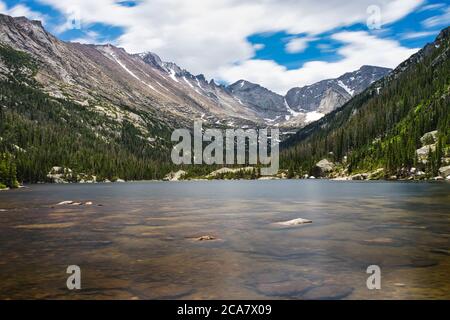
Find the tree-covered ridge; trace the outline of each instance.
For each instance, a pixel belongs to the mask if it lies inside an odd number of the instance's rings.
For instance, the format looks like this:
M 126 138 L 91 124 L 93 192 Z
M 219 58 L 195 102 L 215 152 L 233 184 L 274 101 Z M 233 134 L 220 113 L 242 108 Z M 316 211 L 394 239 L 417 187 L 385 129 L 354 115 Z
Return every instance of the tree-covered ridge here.
M 311 173 L 319 160 L 327 158 L 345 167 L 349 173 L 384 168 L 386 176 L 400 174 L 402 170 L 422 165 L 430 175 L 436 175 L 443 156 L 447 153 L 450 142 L 449 108 L 450 66 L 450 51 L 449 47 L 450 27 L 440 33 L 435 43 L 429 45 L 401 65 L 390 75 L 384 79 L 375 83 L 367 90 L 333 113 L 303 129 L 285 143 L 281 158 L 283 167 L 300 174 Z M 438 140 L 435 151 L 430 152 L 430 160 L 419 164 L 415 151 L 422 146 L 421 138 L 424 134 L 438 129 Z
M 101 104 L 95 108 L 83 106 L 64 99 L 56 99 L 43 92 L 29 77 L 36 71 L 36 63 L 26 54 L 1 45 L 0 50 L 0 85 L 0 153 L 9 159 L 6 163 L 13 163 L 17 168 L 17 179 L 22 182 L 38 182 L 47 181 L 47 174 L 55 165 L 73 169 L 75 179 L 78 174 L 96 175 L 98 180 L 122 178 L 127 180 L 160 179 L 170 170 L 170 136 L 171 130 L 166 124 L 155 121 L 151 113 L 127 109 L 126 106 L 115 107 Z M 1 174 L 0 182 L 6 185 L 7 179 Z M 116 113 L 116 117 L 110 115 Z

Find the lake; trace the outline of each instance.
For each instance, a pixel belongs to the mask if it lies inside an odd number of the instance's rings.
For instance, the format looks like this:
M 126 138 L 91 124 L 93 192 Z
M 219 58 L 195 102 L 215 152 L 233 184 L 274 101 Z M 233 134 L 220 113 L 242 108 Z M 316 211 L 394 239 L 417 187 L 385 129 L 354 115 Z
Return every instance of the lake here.
M 32 185 L 25 189 L 0 192 L 0 299 L 450 299 L 450 183 L 350 182 L 281 180 L 276 181 L 147 182 L 116 184 L 78 185 Z M 81 269 L 81 291 L 69 291 L 66 286 L 68 265 L 78 265 Z M 381 267 L 381 290 L 368 290 L 366 281 L 369 276 L 366 271 L 371 264 Z M 312 220 L 313 224 L 285 227 L 276 223 L 299 218 Z M 83 203 L 83 205 L 55 205 L 68 200 Z M 198 241 L 199 236 L 214 236 L 212 241 Z

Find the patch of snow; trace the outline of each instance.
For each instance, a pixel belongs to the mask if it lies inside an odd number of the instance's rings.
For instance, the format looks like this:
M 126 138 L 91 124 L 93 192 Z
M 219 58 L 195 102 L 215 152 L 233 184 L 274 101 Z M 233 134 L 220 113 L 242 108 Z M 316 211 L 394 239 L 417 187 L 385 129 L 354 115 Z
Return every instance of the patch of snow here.
M 195 88 L 194 87 L 186 78 L 187 77 L 183 77 L 183 79 L 191 88 Z
M 155 81 L 160 87 L 169 92 L 169 90 L 160 83 L 161 82 Z
M 172 69 L 170 69 L 170 78 L 176 82 L 178 83 L 180 81 L 176 78 L 176 74 L 174 70 Z
M 157 90 L 151 85 L 143 81 L 135 74 L 129 69 L 128 69 L 126 65 L 119 60 L 115 54 L 111 52 L 110 54 L 117 63 L 128 73 L 133 77 L 149 88 L 158 93 L 161 93 Z
M 284 103 L 287 110 L 292 116 L 297 117 L 299 115 L 301 114 L 299 112 L 295 112 L 295 111 L 291 109 L 286 100 L 287 99 L 284 99 Z M 289 120 L 288 118 L 287 121 Z
M 238 104 L 244 105 L 240 99 L 238 98 L 235 99 L 240 103 Z
M 352 96 L 354 95 L 354 90 L 351 89 L 341 81 L 338 81 L 338 85 L 344 89 L 348 93 Z
M 314 111 L 306 114 L 306 122 L 309 123 L 317 121 L 324 117 L 325 115 L 316 111 Z

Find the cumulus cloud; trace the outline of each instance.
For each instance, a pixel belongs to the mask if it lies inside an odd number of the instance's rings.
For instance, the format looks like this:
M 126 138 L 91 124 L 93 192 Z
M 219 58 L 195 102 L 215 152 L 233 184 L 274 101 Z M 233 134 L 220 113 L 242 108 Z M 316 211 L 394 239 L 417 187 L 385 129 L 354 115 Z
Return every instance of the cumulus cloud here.
M 210 78 L 217 78 L 233 81 L 229 75 L 241 74 L 235 70 L 251 69 L 253 65 L 275 65 L 275 69 L 291 78 L 293 73 L 273 62 L 254 60 L 255 53 L 262 46 L 255 46 L 248 41 L 248 37 L 255 34 L 271 32 L 284 32 L 298 39 L 300 33 L 306 38 L 315 37 L 325 32 L 367 21 L 367 8 L 372 5 L 379 5 L 384 25 L 397 21 L 422 4 L 425 0 L 361 0 L 355 1 L 325 0 L 321 1 L 311 0 L 216 0 L 212 1 L 196 0 L 140 0 L 133 6 L 126 6 L 115 0 L 73 0 L 69 1 L 53 0 L 37 0 L 51 6 L 65 15 L 77 8 L 83 26 L 95 23 L 101 23 L 123 28 L 123 34 L 114 42 L 133 53 L 152 51 L 157 53 L 165 60 L 173 61 L 194 73 L 203 73 Z M 294 40 L 286 47 L 293 52 L 301 51 L 306 44 L 300 40 Z M 284 87 L 268 80 L 264 84 L 277 90 L 284 90 Z M 313 78 L 298 71 L 298 83 L 303 83 L 303 79 Z M 389 58 L 380 59 L 381 65 L 389 65 Z M 370 59 L 360 59 L 360 64 L 370 64 Z M 396 51 L 401 53 L 402 58 L 407 50 L 401 47 Z M 330 72 L 316 76 L 320 79 L 327 76 Z M 243 73 L 242 77 L 247 78 Z

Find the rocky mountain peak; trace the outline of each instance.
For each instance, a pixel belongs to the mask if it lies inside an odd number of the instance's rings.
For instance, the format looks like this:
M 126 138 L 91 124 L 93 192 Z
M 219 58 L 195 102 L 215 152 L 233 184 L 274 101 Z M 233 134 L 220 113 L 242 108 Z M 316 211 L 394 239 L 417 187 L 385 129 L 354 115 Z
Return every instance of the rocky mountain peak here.
M 286 102 L 292 110 L 299 112 L 305 111 L 309 112 L 314 111 L 318 111 L 326 113 L 338 108 L 355 96 L 363 91 L 373 83 L 382 78 L 392 71 L 391 69 L 373 66 L 364 65 L 359 69 L 353 72 L 349 72 L 336 79 L 329 79 L 307 86 L 300 88 L 294 88 L 289 91 L 286 96 Z

